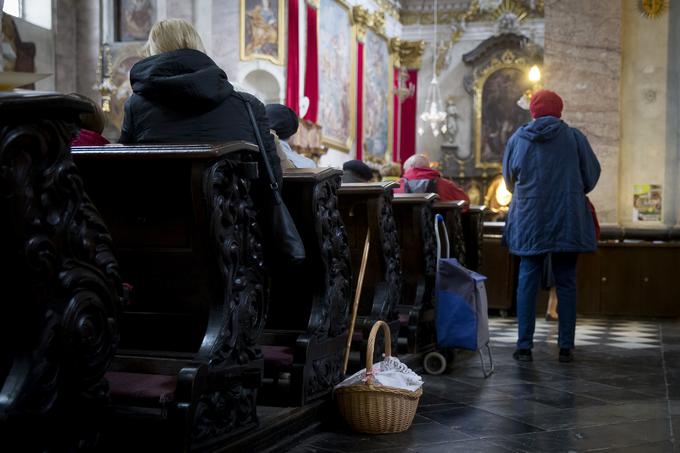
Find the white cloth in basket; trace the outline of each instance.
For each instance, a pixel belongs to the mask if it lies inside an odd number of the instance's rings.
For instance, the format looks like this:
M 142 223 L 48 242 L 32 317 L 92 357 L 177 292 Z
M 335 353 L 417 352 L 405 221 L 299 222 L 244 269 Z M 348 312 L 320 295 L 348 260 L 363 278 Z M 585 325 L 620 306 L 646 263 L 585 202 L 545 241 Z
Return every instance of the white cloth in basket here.
M 390 356 L 385 358 L 384 360 L 373 365 L 372 369 L 373 379 L 372 384 L 379 386 L 384 386 L 412 391 L 416 391 L 422 386 L 423 382 L 422 378 L 403 363 L 398 358 Z M 366 376 L 366 369 L 364 368 L 346 379 L 337 385 L 336 388 L 349 386 L 367 381 Z

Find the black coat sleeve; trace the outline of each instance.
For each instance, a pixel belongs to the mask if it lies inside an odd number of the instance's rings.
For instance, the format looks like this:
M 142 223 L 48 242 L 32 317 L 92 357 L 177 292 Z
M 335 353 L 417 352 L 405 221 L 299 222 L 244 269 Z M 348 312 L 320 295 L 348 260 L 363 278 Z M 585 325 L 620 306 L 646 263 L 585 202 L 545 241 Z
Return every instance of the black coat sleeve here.
M 118 141 L 119 143 L 128 144 L 135 143 L 136 141 L 134 131 L 134 126 L 132 116 L 131 109 L 132 98 L 129 98 L 126 102 L 124 106 L 124 114 L 122 126 L 121 130 L 121 134 Z
M 269 121 L 267 117 L 266 110 L 263 103 L 253 96 L 247 93 L 239 93 L 251 104 L 264 146 L 267 157 L 277 182 L 280 185 L 282 181 L 282 171 L 273 136 L 270 133 Z

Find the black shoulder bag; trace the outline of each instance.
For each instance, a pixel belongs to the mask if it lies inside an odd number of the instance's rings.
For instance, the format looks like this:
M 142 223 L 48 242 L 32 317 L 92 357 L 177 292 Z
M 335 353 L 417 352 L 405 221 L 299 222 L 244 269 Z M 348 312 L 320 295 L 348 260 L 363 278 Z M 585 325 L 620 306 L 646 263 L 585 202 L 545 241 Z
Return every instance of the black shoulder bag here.
M 271 206 L 269 206 L 269 222 L 261 222 L 261 226 L 268 234 L 275 262 L 282 265 L 297 265 L 305 260 L 305 252 L 304 245 L 290 213 L 282 199 L 279 186 L 275 179 L 253 111 L 249 100 L 240 97 L 245 103 L 265 169 L 271 194 Z

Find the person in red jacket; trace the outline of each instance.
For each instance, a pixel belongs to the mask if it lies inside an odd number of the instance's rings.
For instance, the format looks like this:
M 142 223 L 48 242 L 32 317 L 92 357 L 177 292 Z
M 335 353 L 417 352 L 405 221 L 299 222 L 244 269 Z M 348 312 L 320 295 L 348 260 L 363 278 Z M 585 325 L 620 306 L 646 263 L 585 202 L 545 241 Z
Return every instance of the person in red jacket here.
M 103 111 L 97 102 L 86 96 L 76 93 L 71 93 L 71 96 L 75 97 L 90 104 L 93 109 L 93 113 L 81 114 L 80 116 L 81 128 L 78 134 L 72 141 L 72 146 L 102 146 L 110 143 L 102 134 L 106 124 L 106 117 Z
M 437 193 L 441 201 L 465 200 L 469 205 L 469 198 L 463 189 L 453 182 L 442 177 L 440 172 L 430 168 L 430 161 L 425 155 L 417 154 L 408 158 L 403 165 L 404 171 L 403 177 L 400 180 L 400 187 L 394 191 L 397 193 L 422 193 L 430 192 Z

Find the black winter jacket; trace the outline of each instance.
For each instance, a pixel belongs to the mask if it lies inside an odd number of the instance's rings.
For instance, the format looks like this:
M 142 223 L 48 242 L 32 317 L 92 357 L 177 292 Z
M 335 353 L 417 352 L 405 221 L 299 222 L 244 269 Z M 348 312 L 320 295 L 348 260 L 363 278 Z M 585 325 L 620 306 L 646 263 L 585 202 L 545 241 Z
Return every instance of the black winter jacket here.
M 243 99 L 250 100 L 269 159 L 277 180 L 281 182 L 281 169 L 273 138 L 269 131 L 268 121 L 264 105 L 251 94 L 237 92 L 229 82 L 224 71 L 218 67 L 212 59 L 200 51 L 189 49 L 180 49 L 149 57 L 136 63 L 131 69 L 130 78 L 133 94 L 125 104 L 124 118 L 120 142 L 125 144 L 140 143 L 210 143 L 240 140 L 257 143 Z

